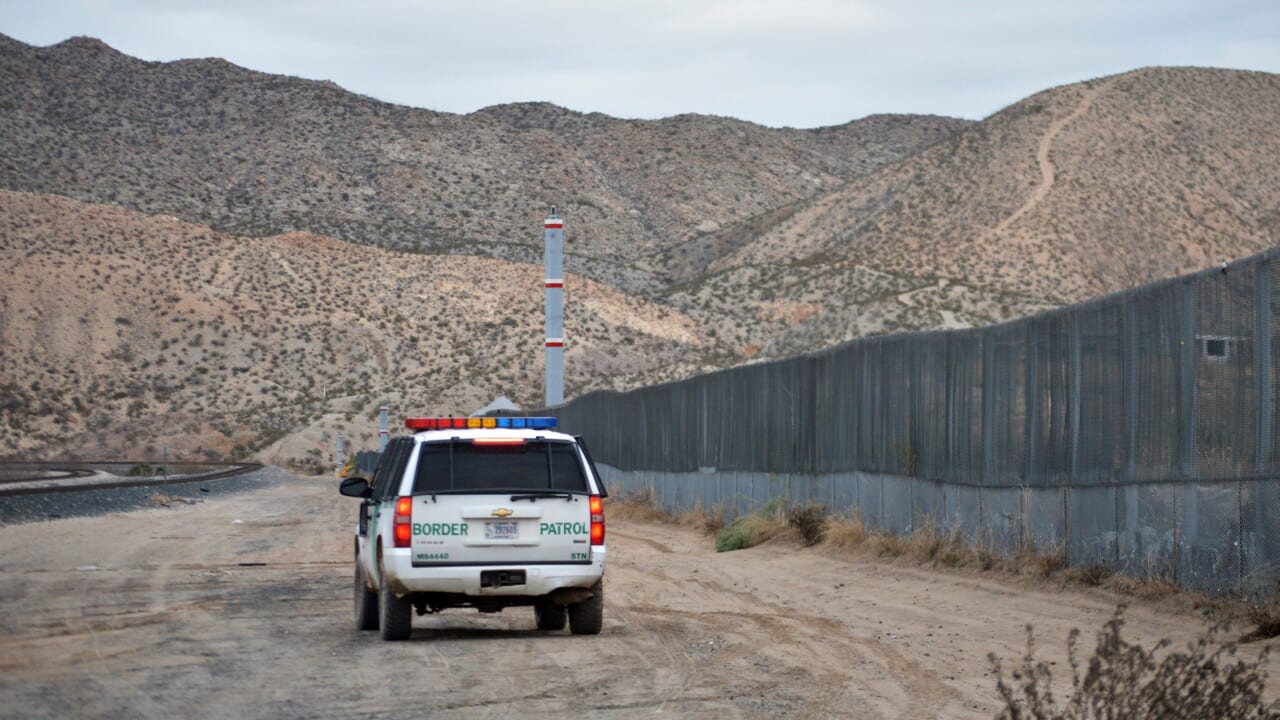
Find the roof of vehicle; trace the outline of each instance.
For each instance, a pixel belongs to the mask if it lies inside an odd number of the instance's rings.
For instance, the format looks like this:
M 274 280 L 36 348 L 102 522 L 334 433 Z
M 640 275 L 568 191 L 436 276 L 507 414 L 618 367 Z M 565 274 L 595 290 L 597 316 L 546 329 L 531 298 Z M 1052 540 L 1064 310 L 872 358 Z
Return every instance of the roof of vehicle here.
M 529 440 L 541 438 L 551 440 L 574 442 L 575 437 L 555 430 L 535 429 L 491 428 L 471 429 L 464 429 L 427 430 L 419 431 L 413 434 L 414 438 L 420 441 L 439 441 L 453 439 L 468 440 L 476 438 L 517 438 Z

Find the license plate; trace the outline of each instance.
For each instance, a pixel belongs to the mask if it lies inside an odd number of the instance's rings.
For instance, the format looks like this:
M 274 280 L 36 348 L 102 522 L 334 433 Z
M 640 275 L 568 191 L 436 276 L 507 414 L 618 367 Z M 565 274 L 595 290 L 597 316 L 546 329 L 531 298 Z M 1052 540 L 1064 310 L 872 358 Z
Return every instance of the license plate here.
M 518 539 L 518 522 L 485 522 L 485 538 L 489 540 L 493 540 Z

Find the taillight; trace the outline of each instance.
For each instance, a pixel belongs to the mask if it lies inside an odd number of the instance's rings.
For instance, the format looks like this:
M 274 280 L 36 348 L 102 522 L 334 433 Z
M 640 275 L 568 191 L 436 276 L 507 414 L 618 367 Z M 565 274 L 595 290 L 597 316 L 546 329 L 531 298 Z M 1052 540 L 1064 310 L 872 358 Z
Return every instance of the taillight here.
M 603 546 L 605 538 L 605 519 L 602 500 L 600 496 L 591 496 L 589 505 L 591 517 L 590 536 L 592 546 Z
M 394 547 L 410 547 L 411 541 L 411 523 L 412 497 L 405 496 L 397 498 L 394 517 Z

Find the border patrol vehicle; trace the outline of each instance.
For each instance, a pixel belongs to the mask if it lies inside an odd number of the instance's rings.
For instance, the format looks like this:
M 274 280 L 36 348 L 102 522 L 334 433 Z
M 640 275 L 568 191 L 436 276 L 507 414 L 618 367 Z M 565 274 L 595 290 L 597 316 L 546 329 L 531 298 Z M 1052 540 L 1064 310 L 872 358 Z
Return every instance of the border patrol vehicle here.
M 567 623 L 572 634 L 599 634 L 603 617 L 603 577 L 606 553 L 603 499 L 607 494 L 583 441 L 555 430 L 556 418 L 409 418 L 404 425 L 415 433 L 390 440 L 370 480 L 353 476 L 340 482 L 341 494 L 362 499 L 354 541 L 354 621 L 359 630 L 379 630 L 384 640 L 403 640 L 410 635 L 412 609 L 420 615 L 467 606 L 489 614 L 514 606 L 532 607 L 539 630 L 563 630 Z

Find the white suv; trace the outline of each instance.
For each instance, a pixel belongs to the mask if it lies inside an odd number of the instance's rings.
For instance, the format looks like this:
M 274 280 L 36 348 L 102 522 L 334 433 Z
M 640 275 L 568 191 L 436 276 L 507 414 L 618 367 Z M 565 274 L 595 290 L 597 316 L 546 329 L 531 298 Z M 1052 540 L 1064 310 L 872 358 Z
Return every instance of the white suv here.
M 554 431 L 556 418 L 410 418 L 404 424 L 416 433 L 390 440 L 371 479 L 347 478 L 340 485 L 342 495 L 364 498 L 355 535 L 355 623 L 360 630 L 380 629 L 383 640 L 405 640 L 410 634 L 412 608 L 420 615 L 457 607 L 471 607 L 483 612 L 498 612 L 511 606 L 533 606 L 538 629 L 562 630 L 567 622 L 573 634 L 599 634 L 603 617 L 603 575 L 606 555 L 603 499 L 607 494 L 585 446 L 580 439 Z

